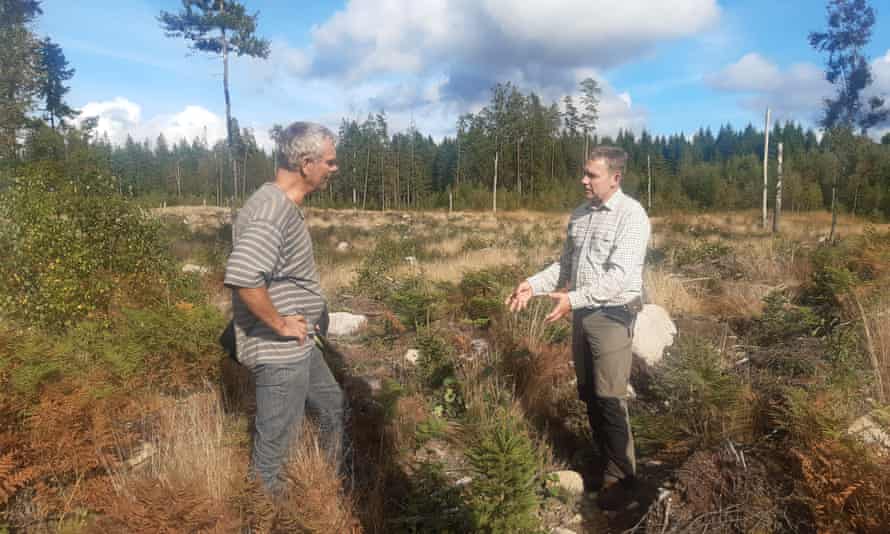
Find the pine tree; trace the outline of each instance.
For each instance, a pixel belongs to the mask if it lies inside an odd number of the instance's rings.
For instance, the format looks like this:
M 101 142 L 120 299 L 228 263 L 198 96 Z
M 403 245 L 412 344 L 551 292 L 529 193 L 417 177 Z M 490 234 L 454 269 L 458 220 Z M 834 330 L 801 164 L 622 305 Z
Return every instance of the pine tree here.
M 75 72 L 73 68 L 68 68 L 68 62 L 60 46 L 53 42 L 47 37 L 40 42 L 41 69 L 42 73 L 40 82 L 39 95 L 44 102 L 44 111 L 49 120 L 51 128 L 55 129 L 57 118 L 60 126 L 64 125 L 64 120 L 76 116 L 76 111 L 67 105 L 63 99 L 70 89 L 63 83 L 72 78 Z
M 31 25 L 35 18 L 42 13 L 38 0 L 0 0 L 0 70 L 0 160 L 14 160 L 17 156 L 17 147 L 18 131 L 27 124 L 29 112 L 40 89 L 40 63 L 39 42 L 31 30 Z

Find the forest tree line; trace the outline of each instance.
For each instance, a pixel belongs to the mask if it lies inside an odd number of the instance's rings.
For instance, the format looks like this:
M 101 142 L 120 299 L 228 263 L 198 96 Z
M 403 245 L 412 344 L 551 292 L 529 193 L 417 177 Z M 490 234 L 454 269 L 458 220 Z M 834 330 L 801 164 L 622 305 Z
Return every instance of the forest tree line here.
M 630 157 L 623 188 L 653 209 L 719 210 L 759 208 L 763 179 L 763 130 L 750 124 L 738 130 L 727 123 L 715 132 L 705 127 L 691 134 L 655 135 L 621 130 L 614 138 L 598 134 L 599 84 L 590 77 L 579 84 L 577 95 L 546 103 L 538 94 L 505 81 L 492 87 L 490 101 L 480 110 L 457 117 L 454 135 L 435 140 L 412 124 L 406 131 L 392 131 L 383 109 L 362 120 L 342 119 L 337 132 L 339 170 L 327 189 L 308 201 L 314 205 L 376 209 L 436 208 L 475 209 L 561 209 L 579 202 L 579 181 L 586 152 L 593 146 L 607 143 L 623 147 Z M 172 203 L 237 204 L 274 175 L 275 155 L 260 147 L 251 128 L 241 128 L 236 117 L 229 119 L 227 139 L 210 144 L 205 135 L 192 139 L 128 139 L 117 145 L 98 132 L 96 118 L 74 119 L 78 113 L 64 102 L 73 73 L 61 48 L 48 37 L 38 38 L 31 26 L 41 9 L 37 0 L 0 0 L 0 34 L 7 45 L 0 50 L 0 189 L 8 187 L 29 166 L 52 163 L 71 182 L 109 181 L 118 194 L 137 198 L 147 204 Z M 836 198 L 843 210 L 859 215 L 890 216 L 890 133 L 878 144 L 863 134 L 838 139 L 831 128 L 821 135 L 796 123 L 771 124 L 768 151 L 771 189 L 776 186 L 778 142 L 784 144 L 783 207 L 795 211 L 824 209 L 831 205 L 833 180 L 839 179 Z M 283 127 L 277 124 L 269 133 L 274 141 Z

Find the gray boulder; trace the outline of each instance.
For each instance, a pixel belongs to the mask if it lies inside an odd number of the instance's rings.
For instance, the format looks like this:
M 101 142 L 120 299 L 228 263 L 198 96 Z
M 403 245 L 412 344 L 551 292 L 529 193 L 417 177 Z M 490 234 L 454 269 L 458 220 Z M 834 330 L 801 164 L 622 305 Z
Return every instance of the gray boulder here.
M 352 314 L 345 312 L 335 312 L 330 314 L 330 321 L 328 329 L 328 335 L 332 337 L 340 337 L 353 335 L 361 329 L 367 322 L 367 317 L 363 315 Z
M 650 366 L 657 364 L 663 357 L 665 348 L 671 346 L 677 333 L 677 328 L 667 311 L 660 306 L 653 304 L 646 304 L 637 316 L 634 333 L 632 352 L 641 358 Z

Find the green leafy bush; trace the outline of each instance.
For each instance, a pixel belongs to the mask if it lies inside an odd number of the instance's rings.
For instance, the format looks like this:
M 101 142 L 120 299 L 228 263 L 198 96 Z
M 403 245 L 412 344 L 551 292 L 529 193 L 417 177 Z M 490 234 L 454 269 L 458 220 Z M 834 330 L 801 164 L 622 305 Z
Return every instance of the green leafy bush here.
M 388 235 L 381 236 L 371 251 L 364 257 L 357 270 L 357 275 L 353 285 L 355 291 L 363 295 L 379 300 L 383 300 L 394 290 L 396 282 L 391 272 L 410 255 L 416 258 L 423 257 L 424 252 L 419 240 L 403 233 L 395 238 Z
M 473 473 L 470 502 L 476 532 L 504 534 L 540 532 L 540 525 L 536 512 L 540 504 L 536 490 L 538 460 L 533 442 L 524 430 L 522 423 L 508 413 L 503 413 L 492 419 L 490 425 L 483 429 L 478 441 L 468 448 L 466 456 Z
M 77 182 L 68 180 L 58 164 L 44 162 L 27 167 L 15 177 L 12 186 L 0 197 L 0 246 L 5 252 L 0 259 L 0 298 L 4 314 L 56 330 L 69 327 L 81 319 L 96 313 L 104 313 L 124 278 L 138 278 L 159 282 L 172 268 L 159 236 L 157 224 L 146 218 L 142 212 L 114 193 L 111 180 L 100 176 L 79 178 Z

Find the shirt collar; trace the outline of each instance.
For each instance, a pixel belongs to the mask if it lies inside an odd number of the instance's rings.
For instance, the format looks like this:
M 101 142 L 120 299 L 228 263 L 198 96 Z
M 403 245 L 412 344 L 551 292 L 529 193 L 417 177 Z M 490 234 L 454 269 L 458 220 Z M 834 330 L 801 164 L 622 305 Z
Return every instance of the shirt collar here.
M 609 211 L 613 211 L 619 207 L 623 201 L 625 195 L 619 187 L 613 194 L 605 203 L 598 206 L 595 206 L 591 203 L 588 208 L 592 211 L 600 211 L 604 210 Z

